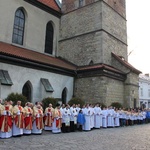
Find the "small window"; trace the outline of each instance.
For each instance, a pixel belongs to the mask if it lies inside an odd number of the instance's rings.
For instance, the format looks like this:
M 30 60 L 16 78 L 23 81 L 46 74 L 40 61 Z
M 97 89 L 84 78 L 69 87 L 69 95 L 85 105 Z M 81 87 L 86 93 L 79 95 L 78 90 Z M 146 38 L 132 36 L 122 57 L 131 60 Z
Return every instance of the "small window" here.
M 143 88 L 140 88 L 140 93 L 142 97 L 143 95 Z
M 54 31 L 53 26 L 51 22 L 48 22 L 46 27 L 46 31 L 45 44 L 45 53 L 52 54 L 53 52 L 53 37 Z
M 53 92 L 54 91 L 48 79 L 41 78 L 41 81 L 47 93 L 48 92 Z
M 150 97 L 150 89 L 148 89 L 148 97 Z
M 79 7 L 82 7 L 83 5 L 83 0 L 79 0 Z
M 25 17 L 24 13 L 22 9 L 18 9 L 15 14 L 14 22 L 13 33 L 12 42 L 20 45 L 23 45 L 24 29 L 25 25 Z
M 89 65 L 93 65 L 95 63 L 91 60 L 89 64 Z
M 4 70 L 0 70 L 0 81 L 2 85 L 13 85 L 13 83 L 9 75 L 8 71 Z

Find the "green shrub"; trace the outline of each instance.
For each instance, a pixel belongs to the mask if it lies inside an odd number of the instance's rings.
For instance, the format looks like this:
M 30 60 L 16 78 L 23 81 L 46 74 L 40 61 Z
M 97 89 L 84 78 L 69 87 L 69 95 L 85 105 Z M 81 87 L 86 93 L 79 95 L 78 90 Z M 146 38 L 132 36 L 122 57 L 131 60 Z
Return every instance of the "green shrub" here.
M 17 101 L 21 101 L 21 104 L 24 108 L 26 101 L 27 103 L 27 98 L 21 94 L 15 93 L 11 93 L 7 96 L 6 100 L 13 101 L 13 105 L 16 105 L 17 103 Z
M 52 107 L 55 108 L 57 103 L 58 103 L 58 99 L 51 97 L 46 97 L 48 98 L 44 98 L 42 101 L 44 111 L 47 107 L 48 107 L 50 103 L 54 106 Z
M 106 108 L 107 107 L 104 103 L 100 102 L 99 103 L 99 107 L 100 105 L 103 110 L 104 106 Z
M 118 108 L 118 109 L 123 107 L 121 103 L 117 102 L 114 102 L 110 105 L 113 107 Z
M 95 106 L 96 104 L 100 104 L 99 105 L 103 110 L 104 106 L 106 109 L 107 106 L 102 102 L 98 102 L 93 104 Z
M 85 103 L 85 102 L 79 98 L 73 97 L 68 103 L 70 106 L 74 104 L 80 104 L 81 108 Z

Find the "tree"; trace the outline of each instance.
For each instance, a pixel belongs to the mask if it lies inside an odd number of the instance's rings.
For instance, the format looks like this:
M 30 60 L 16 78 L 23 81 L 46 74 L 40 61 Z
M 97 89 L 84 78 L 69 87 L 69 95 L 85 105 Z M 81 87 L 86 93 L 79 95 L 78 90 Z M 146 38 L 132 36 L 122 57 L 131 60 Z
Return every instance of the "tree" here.
M 16 105 L 17 103 L 17 101 L 21 101 L 22 106 L 24 107 L 27 102 L 27 98 L 21 94 L 15 93 L 11 93 L 7 96 L 6 100 L 13 101 L 13 104 Z
M 67 103 L 70 105 L 76 104 L 80 104 L 81 108 L 85 103 L 82 99 L 74 97 Z
M 47 107 L 48 107 L 50 103 L 54 106 L 52 107 L 55 108 L 57 103 L 58 103 L 58 99 L 51 97 L 46 97 L 48 98 L 44 98 L 42 101 L 44 111 L 46 108 Z
M 123 107 L 121 103 L 117 102 L 114 102 L 110 105 L 113 107 L 118 108 L 118 109 Z

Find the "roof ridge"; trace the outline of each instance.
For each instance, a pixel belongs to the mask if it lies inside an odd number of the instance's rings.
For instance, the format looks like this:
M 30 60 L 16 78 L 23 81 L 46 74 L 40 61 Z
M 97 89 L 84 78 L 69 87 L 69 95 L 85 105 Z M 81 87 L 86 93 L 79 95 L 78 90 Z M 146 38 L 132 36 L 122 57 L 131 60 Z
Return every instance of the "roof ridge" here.
M 46 55 L 46 54 L 35 51 L 20 47 L 18 47 L 15 45 L 10 44 L 2 42 L 0 42 L 0 53 L 3 54 L 8 55 L 12 57 L 17 57 L 19 58 L 28 60 L 41 63 L 41 64 L 43 63 L 49 65 L 51 65 L 63 68 L 74 70 L 76 69 L 76 66 L 72 65 L 72 64 L 57 57 Z
M 123 60 L 122 61 L 121 57 L 113 52 L 111 52 L 112 56 L 113 56 L 121 63 L 128 68 L 132 70 L 137 73 L 141 73 L 141 71 L 137 69 L 133 66 L 127 61 L 125 59 Z
M 46 6 L 51 8 L 59 12 L 61 11 L 61 8 L 59 4 L 57 4 L 59 3 L 55 1 L 57 0 L 36 0 Z M 55 4 L 55 5 L 52 4 L 56 3 Z M 53 7 L 56 6 L 58 7 Z

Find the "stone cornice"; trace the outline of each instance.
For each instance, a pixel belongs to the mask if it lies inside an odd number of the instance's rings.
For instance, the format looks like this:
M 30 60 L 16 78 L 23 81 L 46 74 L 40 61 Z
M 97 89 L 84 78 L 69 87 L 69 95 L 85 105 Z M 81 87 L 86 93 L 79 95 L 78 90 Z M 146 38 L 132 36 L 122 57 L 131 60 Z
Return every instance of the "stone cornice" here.
M 31 68 L 33 69 L 45 71 L 54 73 L 61 74 L 69 76 L 75 76 L 76 74 L 74 70 L 64 69 L 66 68 L 57 67 L 52 65 L 48 65 L 40 63 L 34 61 L 30 61 L 25 59 L 14 57 L 9 56 L 5 54 L 5 55 L 0 54 L 0 62 L 8 64 L 10 64 L 23 67 Z
M 77 71 L 77 78 L 86 78 L 90 77 L 103 76 L 118 80 L 123 81 L 127 80 L 126 79 L 126 75 L 122 73 L 123 74 L 110 70 L 103 67 L 99 69 L 87 70 L 83 70 Z
M 118 38 L 114 36 L 110 33 L 107 31 L 103 29 L 99 29 L 97 30 L 96 30 L 84 33 L 72 36 L 73 37 L 69 37 L 64 39 L 60 39 L 59 42 L 61 42 L 73 39 L 75 38 L 84 36 L 90 34 L 102 31 L 103 32 L 104 32 L 115 39 L 116 40 L 122 43 L 127 46 L 128 46 L 127 43 L 124 42 Z

